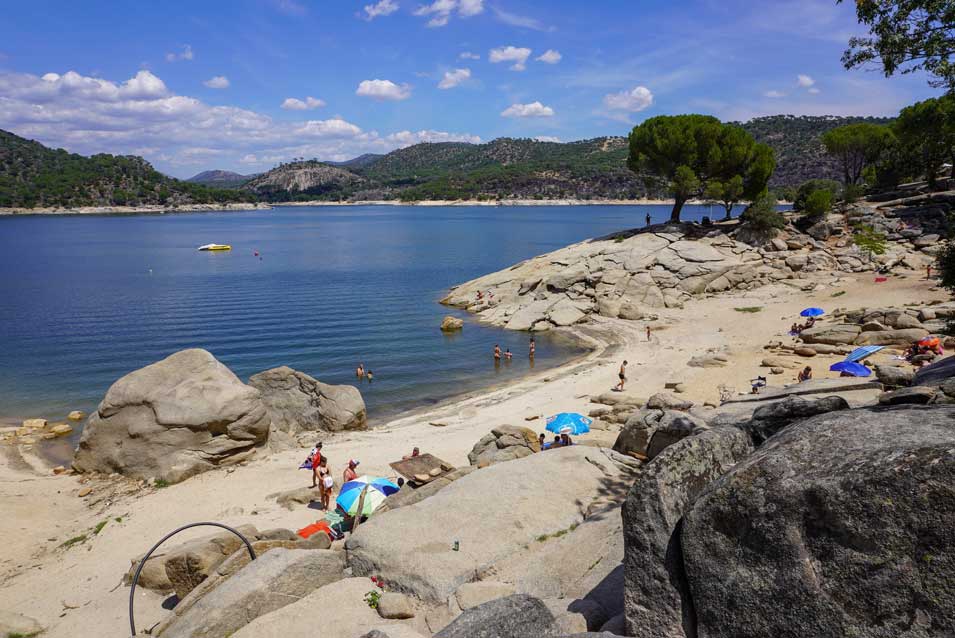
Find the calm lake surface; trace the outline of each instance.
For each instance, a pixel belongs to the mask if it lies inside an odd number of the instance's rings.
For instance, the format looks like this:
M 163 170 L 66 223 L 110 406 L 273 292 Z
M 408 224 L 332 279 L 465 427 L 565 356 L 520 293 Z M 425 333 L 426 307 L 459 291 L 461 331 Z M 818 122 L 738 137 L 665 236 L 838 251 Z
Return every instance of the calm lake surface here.
M 244 380 L 256 372 L 286 364 L 328 383 L 357 383 L 353 369 L 361 361 L 376 374 L 373 384 L 359 383 L 373 421 L 528 373 L 527 335 L 486 327 L 470 320 L 458 335 L 446 336 L 437 329 L 444 314 L 467 315 L 437 304 L 451 286 L 583 239 L 642 225 L 648 211 L 656 222 L 668 218 L 668 206 L 446 207 L 351 206 L 347 207 L 288 207 L 262 211 L 124 216 L 0 217 L 0 419 L 11 421 L 34 416 L 60 420 L 73 408 L 91 412 L 116 378 L 189 346 L 206 348 Z M 551 368 L 581 353 L 574 345 L 539 335 L 535 370 Z M 512 363 L 496 368 L 491 355 L 495 342 L 515 353 Z M 719 217 L 722 209 L 686 206 L 683 218 Z M 231 253 L 197 252 L 197 246 L 208 243 L 232 244 Z

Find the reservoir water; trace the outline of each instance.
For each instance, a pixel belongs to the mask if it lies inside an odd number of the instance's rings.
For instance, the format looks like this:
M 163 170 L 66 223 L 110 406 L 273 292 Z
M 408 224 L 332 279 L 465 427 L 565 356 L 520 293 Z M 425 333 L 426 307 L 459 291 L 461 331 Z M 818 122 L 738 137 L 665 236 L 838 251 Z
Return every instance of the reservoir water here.
M 247 212 L 112 216 L 33 216 L 0 218 L 0 420 L 13 421 L 32 416 L 61 420 L 73 408 L 91 412 L 116 378 L 186 347 L 206 348 L 244 380 L 252 374 L 279 365 L 289 365 L 328 383 L 358 383 L 353 372 L 359 361 L 375 373 L 374 383 L 359 383 L 372 421 L 528 373 L 527 335 L 483 326 L 437 303 L 450 286 L 583 239 L 642 225 L 648 211 L 656 222 L 668 217 L 668 206 L 453 207 L 339 206 L 331 207 L 285 207 Z M 537 337 L 536 370 L 553 367 L 580 353 L 577 347 L 544 334 Z M 463 332 L 444 336 L 437 327 L 446 313 L 466 318 Z M 516 354 L 510 364 L 495 367 L 491 353 L 496 343 Z M 684 219 L 720 214 L 721 209 L 687 206 Z M 197 252 L 197 246 L 209 243 L 232 244 L 230 253 Z

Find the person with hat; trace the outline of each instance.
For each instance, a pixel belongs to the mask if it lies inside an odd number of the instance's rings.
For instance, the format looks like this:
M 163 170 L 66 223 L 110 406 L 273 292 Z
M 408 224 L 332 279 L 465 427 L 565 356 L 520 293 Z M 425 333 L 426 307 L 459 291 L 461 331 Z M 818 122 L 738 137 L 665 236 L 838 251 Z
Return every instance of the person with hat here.
M 343 484 L 354 480 L 358 478 L 357 474 L 356 469 L 360 462 L 355 459 L 350 459 L 346 468 L 343 473 Z

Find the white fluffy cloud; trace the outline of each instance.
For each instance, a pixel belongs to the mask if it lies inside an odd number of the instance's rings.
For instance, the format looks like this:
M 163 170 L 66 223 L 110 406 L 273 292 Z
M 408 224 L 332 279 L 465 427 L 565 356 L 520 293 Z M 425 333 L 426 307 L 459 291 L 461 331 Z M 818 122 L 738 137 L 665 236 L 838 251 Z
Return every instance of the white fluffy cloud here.
M 141 154 L 165 171 L 184 177 L 206 168 L 266 170 L 277 162 L 296 157 L 316 157 L 329 160 L 343 160 L 368 152 L 385 153 L 399 146 L 424 141 L 481 141 L 471 134 L 428 130 L 387 134 L 365 130 L 342 117 L 293 121 L 275 120 L 264 114 L 233 106 L 212 106 L 192 97 L 172 94 L 160 78 L 144 69 L 125 82 L 113 82 L 72 72 L 37 75 L 0 72 L 0 128 L 49 145 L 88 155 L 94 153 Z M 308 99 L 298 101 L 309 105 Z
M 399 85 L 389 80 L 373 79 L 375 80 L 365 80 L 360 83 L 356 91 L 356 95 L 368 97 L 379 100 L 385 100 L 398 101 L 406 99 L 411 96 L 411 87 L 407 84 L 403 84 Z
M 631 90 L 605 95 L 603 99 L 604 104 L 608 109 L 620 111 L 637 112 L 641 111 L 649 107 L 653 102 L 653 94 L 649 89 L 643 86 L 638 86 Z
M 774 99 L 783 98 L 786 94 L 777 90 L 770 90 L 764 93 L 764 97 Z
M 457 86 L 471 77 L 471 73 L 470 69 L 464 68 L 463 68 L 445 72 L 443 78 L 438 84 L 438 88 L 445 89 L 449 89 Z
M 461 59 L 480 60 L 481 56 L 472 52 L 467 51 L 460 53 L 458 57 Z
M 377 17 L 382 16 L 387 16 L 397 11 L 399 7 L 398 3 L 391 0 L 380 0 L 378 3 L 364 6 L 365 18 L 368 20 L 372 20 Z
M 484 12 L 484 0 L 436 0 L 432 3 L 420 6 L 414 11 L 414 15 L 421 16 L 430 16 L 428 27 L 441 27 L 446 25 L 455 11 L 459 17 L 471 17 Z
M 391 134 L 385 137 L 385 141 L 392 143 L 399 147 L 404 147 L 425 142 L 465 142 L 475 144 L 481 143 L 481 139 L 479 136 L 466 134 L 457 134 L 439 131 L 429 130 L 423 130 L 415 132 L 406 130 Z
M 815 80 L 811 77 L 802 73 L 797 76 L 797 82 L 798 86 L 805 88 L 811 87 L 815 84 Z
M 538 101 L 526 104 L 513 104 L 503 111 L 500 116 L 514 118 L 549 117 L 554 115 L 554 110 L 550 107 L 544 105 Z
M 512 62 L 511 70 L 522 71 L 526 69 L 526 62 L 532 51 L 528 48 L 511 46 L 509 45 L 491 49 L 489 53 L 489 59 L 491 63 Z
M 561 141 L 559 137 L 553 136 L 545 136 L 537 136 L 533 138 L 535 140 L 539 142 L 543 142 L 560 143 Z
M 224 89 L 230 87 L 230 82 L 226 76 L 215 76 L 207 80 L 202 83 L 207 87 L 215 89 Z
M 818 94 L 820 93 L 820 89 L 816 87 L 811 87 L 808 89 L 808 93 L 813 94 Z
M 300 111 L 305 110 L 309 110 L 325 106 L 327 104 L 323 100 L 308 96 L 304 101 L 296 98 L 287 98 L 281 103 L 281 108 L 287 110 L 296 110 Z
M 537 61 L 543 62 L 549 64 L 557 64 L 562 59 L 562 55 L 558 51 L 550 49 L 544 53 L 536 58 Z
M 186 61 L 192 60 L 194 57 L 193 51 L 191 45 L 185 44 L 187 45 L 182 45 L 180 53 L 170 52 L 165 55 L 167 62 Z

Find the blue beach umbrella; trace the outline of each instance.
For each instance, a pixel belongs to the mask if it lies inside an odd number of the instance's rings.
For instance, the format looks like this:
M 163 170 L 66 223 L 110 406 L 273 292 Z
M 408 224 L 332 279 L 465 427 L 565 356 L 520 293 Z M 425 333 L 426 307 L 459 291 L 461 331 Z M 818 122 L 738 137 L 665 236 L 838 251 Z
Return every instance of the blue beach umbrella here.
M 586 433 L 590 431 L 590 426 L 593 422 L 593 420 L 577 413 L 560 413 L 547 419 L 547 424 L 546 429 L 551 432 L 559 434 L 564 433 L 574 435 L 578 435 Z
M 801 311 L 800 315 L 804 317 L 817 317 L 822 315 L 826 312 L 822 309 L 817 307 L 810 307 Z
M 856 377 L 867 377 L 871 375 L 871 370 L 864 365 L 856 362 L 847 361 L 843 361 L 831 365 L 829 369 L 835 372 L 846 373 Z
M 365 493 L 361 514 L 367 516 L 374 512 L 387 496 L 398 491 L 398 486 L 386 478 L 363 476 L 345 483 L 336 499 L 336 503 L 347 513 L 353 516 L 358 515 L 358 506 L 362 493 Z

